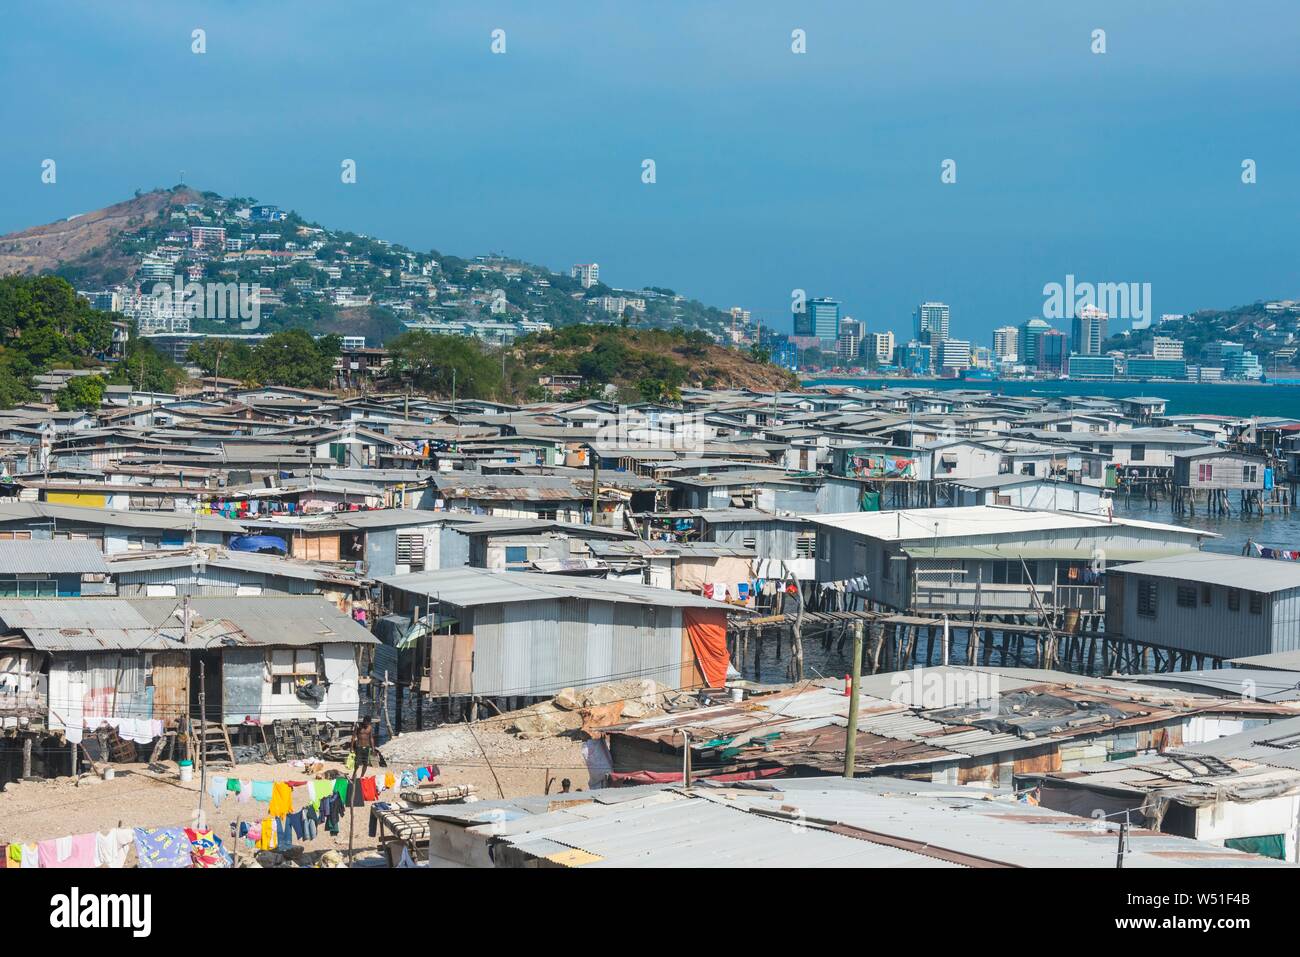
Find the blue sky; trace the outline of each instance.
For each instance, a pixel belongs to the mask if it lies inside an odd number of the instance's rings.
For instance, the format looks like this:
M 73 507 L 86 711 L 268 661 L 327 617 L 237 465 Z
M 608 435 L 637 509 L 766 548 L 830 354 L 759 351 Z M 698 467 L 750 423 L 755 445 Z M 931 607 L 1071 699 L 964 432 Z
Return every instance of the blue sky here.
M 438 3 L 55 2 L 7 6 L 0 41 L 0 232 L 43 223 L 177 182 L 289 206 L 323 223 L 463 256 L 499 251 L 564 270 L 575 261 L 598 261 L 611 285 L 664 285 L 722 307 L 738 304 L 786 330 L 792 288 L 835 297 L 870 329 L 907 334 L 914 303 L 935 298 L 952 304 L 953 334 L 986 342 L 993 328 L 1040 313 L 1045 282 L 1151 282 L 1156 314 L 1300 295 L 1300 7 L 1293 0 L 1094 2 L 927 0 L 923 3 L 656 2 Z M 344 186 L 338 172 L 343 158 L 357 160 L 358 182 Z M 58 161 L 58 184 L 39 181 L 44 158 Z M 194 28 L 207 30 L 207 54 L 189 52 Z M 1256 160 L 1258 183 L 1241 184 L 1241 161 Z M 806 30 L 807 54 L 790 52 L 794 28 Z M 940 183 L 941 162 L 957 162 L 957 183 Z M 506 54 L 489 52 L 495 28 L 506 30 Z M 644 158 L 656 161 L 657 183 L 640 182 Z M 1107 53 L 1091 53 L 1091 33 L 1105 29 Z

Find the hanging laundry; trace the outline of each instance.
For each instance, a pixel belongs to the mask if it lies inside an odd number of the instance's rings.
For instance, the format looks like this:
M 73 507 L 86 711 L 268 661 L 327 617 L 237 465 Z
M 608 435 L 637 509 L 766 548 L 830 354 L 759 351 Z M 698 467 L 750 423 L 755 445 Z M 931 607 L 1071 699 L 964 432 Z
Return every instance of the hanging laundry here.
M 291 789 L 288 783 L 283 781 L 278 781 L 273 783 L 272 794 L 268 809 L 268 814 L 273 817 L 281 817 L 293 811 Z
M 184 832 L 191 845 L 191 866 L 198 868 L 221 868 L 233 866 L 233 859 L 225 849 L 220 839 L 211 829 L 199 830 L 188 828 Z
M 39 866 L 43 868 L 92 868 L 96 866 L 96 835 L 91 833 L 37 842 Z
M 129 852 L 134 843 L 134 834 L 131 828 L 116 828 L 104 833 L 96 833 L 96 861 L 99 866 L 116 869 L 124 867 Z
M 254 800 L 263 803 L 269 803 L 272 799 L 274 792 L 274 782 L 268 781 L 254 781 L 252 785 L 252 796 Z
M 209 779 L 207 791 L 213 802 L 214 809 L 219 809 L 222 800 L 225 796 L 228 790 L 228 779 L 224 777 L 214 776 Z
M 134 831 L 138 866 L 142 868 L 187 868 L 191 866 L 191 845 L 183 829 L 174 827 L 150 829 L 136 827 Z

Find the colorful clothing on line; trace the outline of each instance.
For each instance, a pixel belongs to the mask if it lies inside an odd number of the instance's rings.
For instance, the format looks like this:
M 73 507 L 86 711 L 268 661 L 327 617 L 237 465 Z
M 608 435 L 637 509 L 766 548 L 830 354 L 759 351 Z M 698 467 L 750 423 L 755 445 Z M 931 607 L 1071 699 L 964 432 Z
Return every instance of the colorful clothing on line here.
M 97 866 L 95 848 L 96 844 L 95 833 L 91 833 L 37 842 L 39 866 L 43 868 L 93 868 Z
M 378 794 L 374 776 L 369 776 L 361 780 L 361 791 L 364 802 L 372 802 L 378 800 Z
M 290 813 L 293 809 L 291 788 L 286 782 L 278 781 L 273 783 L 272 794 L 267 813 L 272 817 L 282 817 Z
M 229 853 L 224 848 L 220 839 L 211 829 L 199 830 L 187 828 L 184 833 L 191 843 L 191 858 L 192 866 L 198 868 L 219 868 L 232 866 L 233 861 Z
M 136 827 L 135 832 L 135 841 L 139 868 L 186 868 L 191 866 L 191 844 L 183 828 L 167 828 L 149 829 Z
M 274 819 L 267 817 L 261 823 L 257 846 L 260 850 L 275 850 L 278 845 L 276 824 Z
M 274 782 L 268 781 L 254 781 L 252 785 L 252 796 L 254 800 L 263 803 L 269 803 L 273 797 L 274 791 Z

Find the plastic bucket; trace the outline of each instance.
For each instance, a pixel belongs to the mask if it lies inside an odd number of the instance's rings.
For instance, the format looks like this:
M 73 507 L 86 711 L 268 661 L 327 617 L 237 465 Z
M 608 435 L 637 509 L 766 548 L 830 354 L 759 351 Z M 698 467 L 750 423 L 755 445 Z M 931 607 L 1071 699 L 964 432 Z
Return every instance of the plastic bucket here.
M 115 769 L 110 766 L 104 768 L 102 774 L 103 780 L 107 781 L 109 780 L 113 780 L 115 776 Z
M 192 781 L 193 775 L 193 765 L 191 760 L 183 760 L 178 762 L 179 772 L 179 778 L 181 782 L 188 782 Z
M 731 702 L 742 702 L 744 699 L 744 688 L 734 687 L 730 689 Z

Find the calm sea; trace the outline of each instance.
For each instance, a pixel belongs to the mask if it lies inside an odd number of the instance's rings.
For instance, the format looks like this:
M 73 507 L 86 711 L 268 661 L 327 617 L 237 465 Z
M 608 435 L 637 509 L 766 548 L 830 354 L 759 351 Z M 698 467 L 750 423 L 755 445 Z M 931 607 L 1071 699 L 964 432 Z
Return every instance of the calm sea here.
M 1067 395 L 1118 398 L 1140 395 L 1161 397 L 1168 400 L 1167 413 L 1172 414 L 1210 413 L 1237 416 L 1300 416 L 1300 390 L 1298 386 L 1172 382 L 1147 383 L 1127 382 L 1087 382 L 1067 380 L 1026 381 L 1016 380 L 943 380 L 830 377 L 805 380 L 805 385 L 848 385 L 865 388 L 920 388 L 940 390 L 958 389 L 979 390 L 1013 396 L 1048 396 Z

